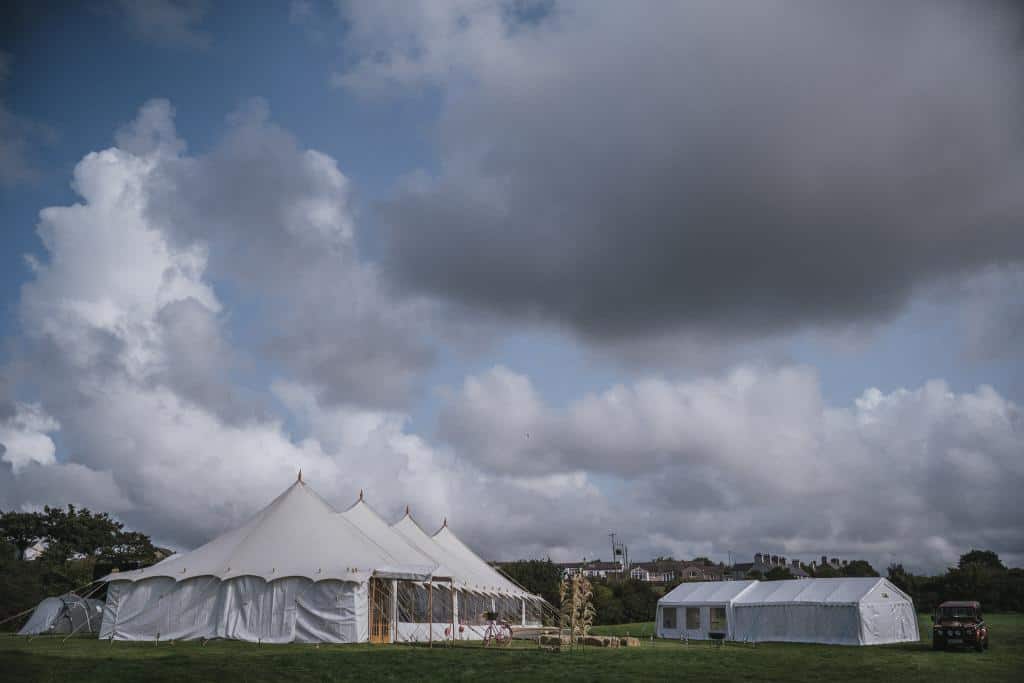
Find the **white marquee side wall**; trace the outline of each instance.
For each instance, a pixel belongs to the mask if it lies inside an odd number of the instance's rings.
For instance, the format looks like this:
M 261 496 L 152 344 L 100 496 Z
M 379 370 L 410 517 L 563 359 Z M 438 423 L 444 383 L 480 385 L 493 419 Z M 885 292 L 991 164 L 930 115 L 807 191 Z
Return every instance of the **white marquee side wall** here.
M 917 615 L 912 603 L 902 602 L 898 603 L 862 603 L 860 611 L 861 623 L 861 643 L 867 645 L 892 643 L 897 642 L 917 642 L 920 638 Z
M 173 640 L 224 638 L 256 642 L 284 643 L 291 642 L 365 642 L 367 638 L 367 584 L 334 580 L 314 582 L 301 577 L 289 577 L 267 582 L 258 577 L 244 576 L 222 581 L 215 577 L 197 577 L 178 582 L 166 577 L 156 577 L 135 582 L 115 581 L 110 584 L 99 638 L 132 641 Z
M 288 577 L 268 582 L 258 577 L 244 576 L 223 580 L 205 575 L 177 582 L 167 577 L 155 577 L 134 582 L 113 580 L 109 585 L 99 638 L 130 641 L 179 640 L 220 638 L 269 643 L 309 642 L 348 643 L 368 641 L 368 583 L 327 580 L 314 582 L 303 577 Z M 452 622 L 414 623 L 398 620 L 392 636 L 397 642 L 423 642 L 431 638 L 442 642 L 451 631 Z M 519 618 L 510 618 L 513 624 L 540 625 L 539 614 L 519 597 L 487 597 L 488 606 L 504 601 L 514 605 Z M 455 638 L 465 640 L 481 640 L 486 628 L 470 615 L 456 615 Z
M 731 606 L 726 604 L 681 605 L 663 604 L 657 604 L 655 631 L 658 638 L 697 640 L 709 640 L 712 607 L 726 609 L 727 634 L 726 638 L 733 641 L 733 611 Z M 686 609 L 698 609 L 700 613 L 700 626 L 696 629 L 687 629 L 686 616 Z M 676 609 L 676 628 L 666 628 L 664 625 L 664 609 Z
M 858 604 L 845 605 L 839 604 L 769 604 L 765 605 L 737 605 L 733 606 L 734 622 L 733 630 L 740 640 L 834 644 L 860 645 L 860 613 Z

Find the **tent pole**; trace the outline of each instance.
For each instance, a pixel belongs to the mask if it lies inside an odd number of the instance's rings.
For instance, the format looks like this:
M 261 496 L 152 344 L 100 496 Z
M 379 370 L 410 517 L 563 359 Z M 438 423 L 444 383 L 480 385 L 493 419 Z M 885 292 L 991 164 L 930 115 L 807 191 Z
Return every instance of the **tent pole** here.
M 433 586 L 432 577 L 428 583 L 428 636 L 428 647 L 432 647 L 433 621 L 433 617 L 432 602 L 433 598 L 432 593 L 432 584 Z
M 21 616 L 23 616 L 35 610 L 38 605 L 27 609 L 19 613 L 6 618 L 1 621 L 0 620 L 0 624 L 16 619 Z
M 457 596 L 455 591 L 453 579 L 449 578 L 450 589 L 452 605 L 451 606 L 452 632 L 451 633 L 452 645 L 454 646 L 456 636 L 457 608 Z
M 392 598 L 390 607 L 391 617 L 391 642 L 394 643 L 398 641 L 398 580 L 392 580 Z
M 370 601 L 367 606 L 367 629 L 369 632 L 369 639 L 371 643 L 374 642 L 374 630 L 377 625 L 374 616 L 374 610 L 377 603 L 377 585 L 372 576 L 370 579 Z

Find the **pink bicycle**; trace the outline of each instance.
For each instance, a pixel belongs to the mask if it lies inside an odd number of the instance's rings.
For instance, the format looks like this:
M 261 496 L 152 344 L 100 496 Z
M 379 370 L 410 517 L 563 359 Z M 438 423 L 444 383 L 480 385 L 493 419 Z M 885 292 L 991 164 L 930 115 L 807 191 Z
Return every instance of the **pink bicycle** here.
M 491 613 L 486 613 L 487 626 L 483 638 L 483 643 L 485 647 L 493 646 L 506 646 L 512 642 L 512 630 L 509 622 L 497 619 L 495 614 Z

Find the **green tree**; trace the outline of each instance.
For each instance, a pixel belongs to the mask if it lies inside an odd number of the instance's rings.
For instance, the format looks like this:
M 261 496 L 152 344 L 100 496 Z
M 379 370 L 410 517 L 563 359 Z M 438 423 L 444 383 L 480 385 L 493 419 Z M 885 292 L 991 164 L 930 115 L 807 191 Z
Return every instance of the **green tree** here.
M 500 570 L 517 583 L 529 591 L 542 597 L 552 606 L 559 604 L 559 588 L 562 578 L 562 571 L 549 558 L 544 560 L 523 560 L 501 564 Z
M 907 572 L 901 563 L 891 563 L 887 569 L 887 577 L 889 581 L 905 592 L 907 592 L 911 585 L 913 577 Z
M 993 551 L 973 550 L 961 556 L 959 564 L 941 575 L 935 576 L 914 575 L 906 570 L 901 564 L 895 563 L 889 566 L 887 573 L 890 580 L 913 599 L 916 607 L 923 611 L 930 611 L 943 601 L 959 599 L 980 601 L 986 612 L 1011 611 L 1024 611 L 1024 570 L 1015 568 L 1005 569 L 1003 563 Z
M 879 576 L 878 572 L 865 560 L 854 560 L 843 566 L 841 570 L 842 576 L 849 577 L 875 577 Z
M 0 514 L 0 538 L 14 546 L 17 551 L 18 559 L 23 560 L 27 549 L 46 537 L 46 528 L 42 514 L 37 513 L 12 511 Z
M 990 570 L 999 570 L 1001 571 L 1006 569 L 996 552 L 983 550 L 973 550 L 961 556 L 958 565 L 961 570 L 968 566 L 973 565 Z
M 119 564 L 129 563 L 144 564 L 150 563 L 155 559 L 156 549 L 148 535 L 132 531 L 126 532 L 122 531 L 118 533 L 117 537 L 112 545 L 102 550 L 102 557 Z
M 792 579 L 793 575 L 788 568 L 781 566 L 775 566 L 764 575 L 764 580 L 769 581 L 774 581 Z
M 612 588 L 608 584 L 595 582 L 593 586 L 593 594 L 592 599 L 596 614 L 596 624 L 616 624 L 625 622 L 625 614 L 621 600 L 615 594 Z
M 826 564 L 819 564 L 812 567 L 813 571 L 812 575 L 816 578 L 833 578 L 841 576 L 838 570 L 830 565 Z
M 68 504 L 67 509 L 44 507 L 44 521 L 48 543 L 46 554 L 51 558 L 58 561 L 65 560 L 75 554 L 94 556 L 107 552 L 117 545 L 124 526 L 110 517 L 108 513 L 93 513 L 87 508 L 78 509 L 73 505 Z

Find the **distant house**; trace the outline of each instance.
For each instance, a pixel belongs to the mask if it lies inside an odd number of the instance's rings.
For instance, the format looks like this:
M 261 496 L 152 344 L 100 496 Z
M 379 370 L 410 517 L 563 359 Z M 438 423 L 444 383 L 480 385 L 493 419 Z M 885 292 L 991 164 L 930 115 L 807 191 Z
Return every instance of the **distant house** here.
M 763 577 L 776 568 L 782 567 L 789 571 L 793 578 L 800 579 L 809 578 L 807 572 L 803 570 L 798 559 L 792 559 L 787 561 L 787 557 L 763 553 L 756 553 L 753 562 L 747 563 L 735 563 L 726 573 L 726 578 L 733 580 L 740 580 L 748 578 L 752 572 L 756 572 Z
M 630 577 L 636 580 L 655 583 L 670 583 L 676 581 L 720 581 L 723 577 L 723 567 L 702 562 L 698 562 L 671 560 L 654 560 L 656 561 L 635 563 L 630 569 Z
M 652 561 L 632 563 L 626 572 L 621 562 L 588 561 L 557 563 L 556 566 L 562 571 L 563 577 L 570 578 L 577 575 L 583 575 L 589 578 L 606 578 L 623 575 L 624 570 L 629 579 L 652 583 L 671 583 L 679 581 L 722 581 L 727 570 L 723 565 L 716 565 L 705 562 L 684 561 L 669 559 L 658 559 Z
M 681 562 L 679 570 L 677 572 L 677 577 L 685 581 L 723 581 L 725 569 L 723 566 L 692 562 Z
M 639 581 L 658 583 L 667 583 L 673 581 L 676 576 L 675 572 L 672 568 L 659 567 L 657 562 L 641 562 L 633 565 L 630 570 L 630 578 Z
M 578 575 L 582 575 L 588 578 L 606 578 L 610 575 L 619 574 L 623 571 L 623 567 L 621 563 L 617 562 L 607 562 L 599 560 L 593 561 L 584 561 L 579 562 L 559 563 L 555 564 L 562 572 L 564 578 L 570 578 Z

